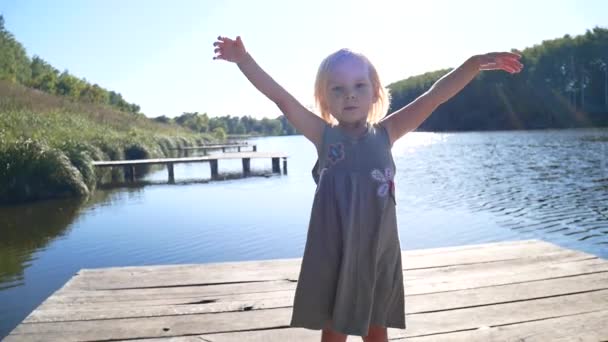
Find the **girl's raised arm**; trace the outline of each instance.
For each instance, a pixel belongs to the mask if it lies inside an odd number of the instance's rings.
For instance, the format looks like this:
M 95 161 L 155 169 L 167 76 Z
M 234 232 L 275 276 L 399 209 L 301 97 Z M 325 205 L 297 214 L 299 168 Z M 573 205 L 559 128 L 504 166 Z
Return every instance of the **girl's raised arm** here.
M 236 40 L 220 36 L 217 41 L 212 44 L 217 48 L 213 51 L 218 54 L 212 59 L 220 59 L 236 63 L 241 71 L 256 88 L 277 105 L 287 118 L 292 125 L 315 145 L 319 149 L 322 136 L 323 128 L 325 124 L 324 120 L 304 107 L 290 94 L 275 81 L 260 67 L 246 50 L 240 36 L 237 36 Z
M 483 55 L 476 55 L 470 58 L 457 68 L 451 71 L 435 82 L 431 88 L 407 105 L 384 118 L 380 123 L 385 126 L 389 134 L 391 144 L 407 133 L 414 130 L 441 104 L 448 100 L 459 92 L 482 70 L 502 70 L 512 73 L 520 72 L 523 66 L 519 61 L 520 55 L 515 53 L 505 52 L 498 53 L 490 53 Z

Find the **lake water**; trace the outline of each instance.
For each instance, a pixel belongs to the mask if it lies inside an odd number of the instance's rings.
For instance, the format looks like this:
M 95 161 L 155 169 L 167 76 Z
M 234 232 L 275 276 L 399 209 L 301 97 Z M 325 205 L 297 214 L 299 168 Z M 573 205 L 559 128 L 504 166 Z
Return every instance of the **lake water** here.
M 0 338 L 6 335 L 36 307 L 82 268 L 213 262 L 302 257 L 315 185 L 310 174 L 316 157 L 313 145 L 301 136 L 251 139 L 260 151 L 283 151 L 289 153 L 288 174 L 209 182 L 200 182 L 211 177 L 208 163 L 175 165 L 176 185 L 166 184 L 167 171 L 158 167 L 141 180 L 151 184 L 99 190 L 87 201 L 63 200 L 0 208 Z M 395 179 L 400 242 L 403 250 L 527 239 L 541 239 L 558 245 L 608 258 L 608 129 L 444 133 L 411 132 L 395 144 L 393 150 L 397 171 Z M 219 173 L 241 171 L 241 160 L 219 161 Z M 252 171 L 271 172 L 271 160 L 251 160 Z

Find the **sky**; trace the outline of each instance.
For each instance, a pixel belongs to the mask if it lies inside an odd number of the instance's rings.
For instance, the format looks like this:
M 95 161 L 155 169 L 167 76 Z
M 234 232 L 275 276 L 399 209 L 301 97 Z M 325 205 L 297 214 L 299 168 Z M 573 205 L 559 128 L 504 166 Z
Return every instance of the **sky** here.
M 377 68 L 384 85 L 425 72 L 457 66 L 474 54 L 525 48 L 566 34 L 579 35 L 596 26 L 608 27 L 608 0 L 513 0 L 509 1 L 391 0 L 360 1 L 356 0 L 308 0 L 304 1 L 258 0 L 254 1 L 186 0 L 103 0 L 0 0 L 0 13 L 4 16 L 5 26 L 24 46 L 29 57 L 37 55 L 61 71 L 67 70 L 75 76 L 122 94 L 126 101 L 138 104 L 147 117 L 165 116 L 172 117 L 188 112 L 206 113 L 211 116 L 231 115 L 275 118 L 281 114 L 277 107 L 253 87 L 233 63 L 213 59 L 213 43 L 218 35 L 233 37 L 240 35 L 249 53 L 272 77 L 307 107 L 314 107 L 313 86 L 317 68 L 324 57 L 343 47 L 364 53 Z

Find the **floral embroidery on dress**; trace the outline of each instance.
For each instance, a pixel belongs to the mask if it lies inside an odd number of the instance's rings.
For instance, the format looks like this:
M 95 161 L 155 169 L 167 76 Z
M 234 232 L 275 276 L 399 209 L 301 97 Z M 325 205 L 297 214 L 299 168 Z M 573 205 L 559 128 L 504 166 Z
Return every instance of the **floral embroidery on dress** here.
M 394 175 L 391 168 L 385 168 L 384 172 L 378 169 L 374 169 L 371 174 L 372 178 L 377 181 L 381 183 L 377 190 L 377 195 L 383 197 L 387 196 L 389 192 L 393 195 L 395 190 L 394 179 Z
M 345 155 L 344 149 L 344 145 L 341 143 L 336 143 L 334 144 L 330 144 L 328 149 L 328 153 L 327 157 L 331 164 L 335 164 L 344 159 Z

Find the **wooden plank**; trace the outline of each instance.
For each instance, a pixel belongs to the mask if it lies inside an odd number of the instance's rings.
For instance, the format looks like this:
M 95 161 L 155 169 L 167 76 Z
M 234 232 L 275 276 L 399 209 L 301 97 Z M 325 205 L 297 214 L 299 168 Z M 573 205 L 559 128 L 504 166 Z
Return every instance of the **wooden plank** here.
M 528 248 L 537 248 L 540 246 L 546 247 L 552 250 L 559 250 L 564 248 L 542 240 L 532 239 L 526 240 L 513 240 L 494 242 L 474 244 L 441 247 L 427 248 L 408 250 L 407 252 L 409 256 L 422 256 L 447 253 L 476 251 L 481 250 L 493 250 L 498 251 L 504 248 L 513 248 L 519 251 L 528 251 Z
M 202 292 L 185 293 L 151 294 L 149 299 L 136 295 L 121 292 L 114 294 L 115 298 L 111 295 L 97 296 L 87 293 L 80 293 L 68 296 L 54 296 L 43 303 L 39 309 L 54 308 L 59 308 L 63 305 L 74 305 L 90 303 L 98 303 L 100 307 L 116 304 L 121 301 L 135 305 L 162 305 L 199 302 L 206 300 L 217 300 L 221 302 L 228 302 L 232 298 L 239 298 L 239 294 L 232 295 L 228 294 L 223 294 L 221 289 L 217 289 L 219 293 L 205 293 L 202 289 L 207 287 L 196 288 Z M 534 282 L 549 280 L 555 281 L 555 277 L 547 279 L 535 276 L 534 272 L 524 275 L 525 281 L 520 278 L 515 280 L 503 279 L 496 279 L 496 284 L 486 281 L 480 284 L 470 281 L 465 282 L 457 280 L 450 283 L 429 281 L 415 283 L 405 282 L 405 290 L 408 298 L 427 294 L 450 293 L 461 290 L 472 291 L 478 290 L 483 293 L 485 288 L 500 286 L 510 286 L 509 281 Z M 241 295 L 245 294 L 250 295 L 252 300 L 260 298 L 279 298 L 292 295 L 295 287 L 289 289 L 279 290 L 275 292 L 252 292 L 245 290 Z M 575 269 L 567 273 L 562 271 L 559 276 L 569 278 L 580 276 Z M 608 269 L 606 265 L 596 266 L 596 273 L 606 273 Z M 585 286 L 593 286 L 592 283 Z
M 91 271 L 83 270 L 71 280 L 68 286 L 72 289 L 115 289 L 196 285 L 255 281 L 286 280 L 297 281 L 299 274 L 299 265 L 295 263 L 286 263 L 264 266 L 268 262 L 260 262 L 257 266 L 254 262 L 250 267 L 210 265 L 191 265 L 190 267 L 158 270 L 153 267 L 144 267 L 140 270 L 133 270 L 126 272 L 120 270 L 112 271 Z M 429 268 L 415 268 L 410 270 L 406 269 L 406 280 L 410 280 L 460 276 L 474 272 L 480 277 L 497 276 L 503 274 L 511 275 L 515 266 L 521 272 L 531 268 L 538 269 L 538 265 L 542 265 L 548 262 L 553 262 L 547 267 L 558 267 L 560 262 L 565 262 L 587 259 L 596 261 L 598 257 L 588 257 L 575 252 L 566 252 L 550 253 L 529 258 L 498 260 L 499 261 Z
M 283 293 L 295 290 L 297 283 L 289 281 L 270 281 L 266 282 L 242 283 L 218 285 L 194 286 L 116 290 L 97 290 L 89 291 L 77 290 L 69 291 L 64 288 L 45 301 L 42 305 L 51 304 L 73 304 L 91 302 L 104 302 L 171 301 L 175 303 L 182 300 L 187 301 L 244 296 L 255 296 L 260 295 L 269 296 L 273 293 Z M 454 291 L 468 289 L 476 289 L 489 286 L 497 286 L 528 282 L 536 282 L 550 279 L 569 278 L 589 274 L 608 272 L 608 264 L 584 261 L 579 263 L 568 263 L 568 267 L 550 268 L 543 272 L 539 271 L 546 267 L 542 265 L 537 269 L 532 268 L 525 272 L 518 272 L 514 275 L 508 274 L 488 280 L 473 276 L 465 276 L 460 278 L 407 280 L 404 283 L 407 296 L 441 292 L 448 293 Z
M 253 158 L 288 158 L 288 154 L 281 152 L 233 152 L 235 153 L 213 155 L 209 156 L 190 157 L 178 158 L 139 159 L 131 160 L 101 161 L 93 161 L 93 166 L 100 167 L 122 166 L 127 165 L 143 165 L 156 164 L 179 163 L 207 162 L 211 160 Z
M 236 294 L 225 296 L 185 297 L 162 299 L 150 299 L 125 297 L 111 301 L 99 301 L 99 298 L 84 298 L 79 301 L 66 303 L 55 300 L 42 305 L 23 321 L 28 323 L 51 322 L 74 320 L 93 320 L 97 319 L 163 316 L 250 310 L 287 307 L 292 306 L 294 290 L 259 293 Z M 434 293 L 422 295 L 406 295 L 407 312 L 411 314 L 509 302 L 599 290 L 608 290 L 608 271 L 598 273 L 545 280 Z
M 467 331 L 457 332 L 420 337 L 412 337 L 405 339 L 396 339 L 393 341 L 410 342 L 462 342 L 515 341 L 537 342 L 558 341 L 585 341 L 592 342 L 605 341 L 608 337 L 608 309 L 592 312 L 558 317 L 494 327 L 485 327 Z M 214 341 L 212 338 L 207 341 Z
M 579 253 L 586 256 L 594 257 L 596 256 L 578 251 L 559 248 L 552 244 L 536 240 L 523 240 L 488 244 L 488 248 L 481 245 L 472 245 L 465 248 L 461 246 L 423 250 L 414 250 L 402 251 L 402 262 L 407 270 L 422 268 L 442 267 L 456 265 L 474 263 L 481 263 L 522 258 L 527 258 L 537 255 L 544 255 L 552 253 L 560 253 L 565 251 Z M 175 272 L 194 269 L 199 272 L 215 272 L 227 269 L 234 271 L 239 269 L 258 270 L 273 268 L 299 268 L 302 258 L 291 258 L 287 259 L 258 260 L 196 264 L 116 267 L 93 269 L 82 269 L 79 274 L 96 275 L 117 274 L 121 273 L 135 275 L 139 275 Z
M 476 342 L 500 341 L 523 342 L 572 341 L 591 342 L 604 341 L 608 333 L 608 326 L 605 322 L 608 314 L 606 310 L 594 312 L 572 315 L 496 327 L 481 328 L 467 331 L 442 334 L 436 334 L 422 337 L 396 338 L 389 332 L 388 336 L 392 341 L 409 342 Z M 320 340 L 320 331 L 297 328 L 278 328 L 270 330 L 252 331 L 175 337 L 170 340 L 176 342 L 204 341 L 211 342 L 238 342 L 242 341 L 255 342 L 280 341 L 303 342 Z M 137 342 L 155 342 L 161 339 L 142 339 Z M 350 336 L 346 341 L 359 341 L 360 339 Z
M 187 334 L 201 334 L 207 332 L 249 330 L 253 328 L 274 327 L 285 326 L 285 321 L 291 310 L 287 308 L 275 309 L 225 313 L 204 314 L 177 316 L 147 317 L 132 319 L 116 319 L 88 321 L 78 321 L 58 323 L 24 323 L 20 325 L 7 337 L 6 341 L 21 341 L 36 340 L 36 336 L 43 336 L 47 340 L 75 341 L 80 340 L 98 340 L 102 335 L 104 340 L 113 339 L 180 336 Z
M 87 321 L 75 321 L 55 323 L 22 323 L 7 337 L 7 341 L 26 341 L 37 336 L 43 336 L 47 339 L 82 340 L 109 339 L 148 338 L 190 335 L 200 334 L 202 338 L 212 341 L 207 334 L 225 332 L 248 331 L 248 330 L 287 327 L 291 316 L 291 308 L 282 308 L 239 312 L 153 317 L 145 317 L 129 319 L 114 319 Z M 608 305 L 608 290 L 591 292 L 501 304 L 418 314 L 412 314 L 407 317 L 408 329 L 404 330 L 388 328 L 392 338 L 443 333 L 489 326 L 503 325 L 548 318 L 605 310 Z
M 152 288 L 121 290 L 69 291 L 61 290 L 47 300 L 51 303 L 79 303 L 89 301 L 104 301 L 181 299 L 217 297 L 244 294 L 266 293 L 276 291 L 287 291 L 295 289 L 296 282 L 267 282 L 201 286 L 193 286 L 161 288 Z M 519 272 L 515 275 L 509 274 L 493 277 L 488 280 L 474 275 L 461 278 L 405 280 L 405 290 L 408 295 L 417 295 L 429 293 L 453 291 L 457 290 L 478 288 L 486 286 L 508 285 L 512 283 L 537 281 L 561 277 L 571 277 L 583 274 L 608 271 L 608 264 L 584 261 L 579 263 L 569 263 L 568 267 L 550 268 L 545 272 L 540 272 L 542 268 L 532 269 L 523 272 Z
M 253 295 L 295 290 L 297 282 L 283 280 L 282 281 L 250 282 L 230 284 L 174 287 L 115 290 L 67 290 L 63 288 L 47 299 L 48 302 L 66 303 L 67 304 L 93 300 L 101 302 L 131 300 L 135 301 L 142 300 L 156 300 L 186 298 L 213 297 L 218 297 L 240 295 Z
M 409 291 L 413 294 L 421 294 L 442 291 L 450 291 L 456 286 L 461 289 L 510 284 L 516 279 L 522 279 L 514 277 L 520 272 L 512 269 L 501 274 L 495 273 L 490 275 L 484 276 L 482 272 L 475 273 L 468 277 L 458 278 L 460 275 L 438 277 L 431 280 L 424 279 L 414 280 L 405 279 L 405 284 L 419 281 L 427 285 L 422 292 Z M 577 261 L 563 264 L 558 266 L 552 265 L 547 265 L 544 267 L 522 269 L 521 272 L 528 281 L 535 280 L 540 280 L 558 276 L 568 276 L 568 273 L 580 272 L 580 274 L 606 271 L 608 265 L 604 262 L 599 262 L 595 260 L 589 261 Z M 456 285 L 449 282 L 453 278 L 459 279 Z M 573 268 L 569 271 L 566 269 Z
M 297 342 L 316 342 L 321 340 L 321 334 L 320 330 L 312 330 L 301 328 L 275 328 L 268 330 L 253 330 L 240 332 L 222 333 L 203 335 L 180 336 L 169 338 L 173 342 L 231 342 L 240 342 L 244 341 L 251 342 L 272 342 L 276 341 Z M 151 342 L 166 341 L 166 339 L 152 338 L 138 339 L 137 342 Z M 347 338 L 347 342 L 357 341 L 360 342 L 361 338 L 351 336 Z

